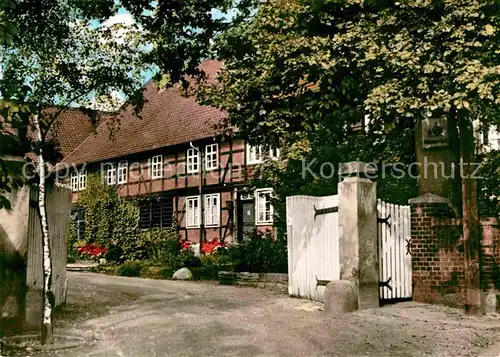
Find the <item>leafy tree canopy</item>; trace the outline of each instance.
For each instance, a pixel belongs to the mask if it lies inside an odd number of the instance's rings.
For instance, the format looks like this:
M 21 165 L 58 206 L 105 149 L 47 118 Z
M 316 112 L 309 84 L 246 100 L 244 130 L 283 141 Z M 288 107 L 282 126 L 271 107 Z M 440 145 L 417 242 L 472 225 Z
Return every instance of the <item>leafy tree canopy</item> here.
M 109 17 L 114 3 L 101 1 L 89 7 L 80 1 L 43 1 L 7 1 L 2 8 L 2 39 L 0 50 L 2 61 L 2 75 L 0 81 L 0 91 L 2 98 L 0 105 L 0 141 L 0 158 L 14 154 L 21 157 L 31 150 L 37 155 L 42 148 L 46 161 L 54 161 L 57 157 L 47 139 L 59 115 L 70 106 L 97 109 L 99 104 L 108 103 L 118 95 L 129 100 L 139 110 L 142 104 L 141 75 L 145 67 L 142 61 L 144 41 L 137 26 L 130 26 L 125 29 L 120 25 L 95 27 L 90 24 L 92 19 Z M 13 186 L 4 160 L 0 164 L 2 171 L 0 188 L 9 190 Z M 35 139 L 31 118 L 39 114 L 41 139 Z M 96 111 L 85 110 L 90 119 L 95 119 Z
M 496 1 L 449 0 L 433 1 L 340 1 L 281 0 L 263 3 L 253 21 L 228 31 L 218 38 L 219 53 L 226 67 L 221 76 L 222 87 L 211 88 L 209 102 L 229 111 L 233 123 L 254 140 L 262 138 L 270 144 L 296 133 L 321 129 L 325 122 L 332 121 L 340 131 L 346 131 L 346 123 L 359 121 L 368 114 L 374 126 L 387 132 L 400 124 L 416 118 L 446 115 L 465 110 L 471 117 L 499 125 L 497 110 L 500 100 L 499 86 L 500 67 L 499 56 L 500 4 Z
M 324 161 L 335 163 L 357 159 L 368 161 L 410 163 L 414 161 L 414 126 L 417 120 L 427 117 L 447 117 L 454 122 L 459 115 L 486 124 L 499 125 L 500 83 L 500 5 L 499 1 L 447 0 L 364 1 L 360 0 L 279 0 L 262 3 L 252 20 L 226 31 L 215 40 L 219 56 L 224 62 L 219 84 L 207 84 L 198 93 L 202 102 L 221 108 L 229 113 L 229 121 L 254 144 L 285 147 L 285 163 L 266 170 L 283 194 L 297 193 L 320 194 L 334 193 L 336 179 L 303 177 L 302 158 L 308 162 L 317 158 L 316 173 Z M 390 177 L 379 185 L 382 197 L 403 203 L 416 195 L 416 181 L 409 179 L 394 179 Z M 366 130 L 353 133 L 353 126 L 366 121 Z

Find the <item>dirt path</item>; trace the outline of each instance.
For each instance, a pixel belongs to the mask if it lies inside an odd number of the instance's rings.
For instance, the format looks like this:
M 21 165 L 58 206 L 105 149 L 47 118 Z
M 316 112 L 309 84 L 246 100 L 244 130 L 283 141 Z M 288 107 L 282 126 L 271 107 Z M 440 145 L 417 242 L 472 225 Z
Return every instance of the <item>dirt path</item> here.
M 326 318 L 320 309 L 321 305 L 304 300 L 294 299 L 263 290 L 204 283 L 178 282 L 116 277 L 87 273 L 69 273 L 68 307 L 56 316 L 56 333 L 64 333 L 84 337 L 87 343 L 80 347 L 43 356 L 161 356 L 383 356 L 474 356 L 489 346 L 494 339 L 496 319 L 470 318 L 455 310 L 412 303 L 407 303 Z

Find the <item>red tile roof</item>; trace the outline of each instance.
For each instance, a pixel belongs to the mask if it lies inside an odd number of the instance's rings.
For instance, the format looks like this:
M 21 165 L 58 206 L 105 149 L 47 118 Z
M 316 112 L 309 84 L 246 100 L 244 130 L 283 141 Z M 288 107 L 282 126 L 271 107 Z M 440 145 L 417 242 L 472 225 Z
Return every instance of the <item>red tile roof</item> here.
M 53 123 L 47 136 L 48 140 L 53 140 L 57 145 L 60 154 L 64 158 L 71 153 L 87 138 L 93 133 L 95 132 L 96 122 L 92 123 L 87 113 L 77 108 L 69 108 L 62 111 L 59 115 L 57 120 Z M 16 131 L 8 126 L 3 126 L 0 132 L 9 133 L 15 135 Z M 28 130 L 28 139 L 35 141 L 35 135 L 30 127 Z M 45 113 L 49 115 L 53 114 L 59 108 L 49 108 L 44 110 Z M 34 153 L 27 153 L 27 156 L 33 159 L 35 158 Z M 4 120 L 0 116 L 0 120 Z
M 96 124 L 91 122 L 91 120 L 87 114 L 78 109 L 70 108 L 72 109 L 67 109 L 62 112 L 52 126 L 48 137 L 54 139 L 58 144 L 61 155 L 65 158 L 70 154 L 86 139 L 95 132 Z
M 193 97 L 182 97 L 177 87 L 159 90 L 155 86 L 151 81 L 146 84 L 144 94 L 146 101 L 140 115 L 142 119 L 134 115 L 131 107 L 127 107 L 114 119 L 119 121 L 119 127 L 114 136 L 110 139 L 109 120 L 100 124 L 94 135 L 90 135 L 81 145 L 63 160 L 64 163 L 73 164 L 79 164 L 91 162 L 97 162 L 155 149 L 184 143 L 218 135 L 217 124 L 227 117 L 225 113 L 213 107 L 199 105 Z M 204 62 L 201 66 L 209 78 L 213 78 L 221 66 L 221 62 L 209 60 Z

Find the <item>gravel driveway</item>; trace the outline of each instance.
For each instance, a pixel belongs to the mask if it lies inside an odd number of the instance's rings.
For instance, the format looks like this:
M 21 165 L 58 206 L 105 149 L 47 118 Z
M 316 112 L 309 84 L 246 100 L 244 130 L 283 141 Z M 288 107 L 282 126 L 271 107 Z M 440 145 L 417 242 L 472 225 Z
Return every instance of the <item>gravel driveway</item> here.
M 83 337 L 85 344 L 76 348 L 43 354 L 43 356 L 145 356 L 149 357 L 162 356 L 387 356 L 461 356 L 476 355 L 490 346 L 495 337 L 497 318 L 488 319 L 464 316 L 459 310 L 413 303 L 406 303 L 325 318 L 320 304 L 258 289 L 220 285 L 211 283 L 163 281 L 109 276 L 89 273 L 69 273 L 68 306 L 55 315 L 55 333 Z

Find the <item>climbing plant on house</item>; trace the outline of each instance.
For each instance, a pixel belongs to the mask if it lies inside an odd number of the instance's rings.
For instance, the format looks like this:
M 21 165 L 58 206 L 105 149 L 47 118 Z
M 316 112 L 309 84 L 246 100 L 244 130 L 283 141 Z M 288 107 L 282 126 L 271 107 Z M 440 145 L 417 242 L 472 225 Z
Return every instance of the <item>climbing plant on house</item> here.
M 94 244 L 100 247 L 104 247 L 109 248 L 113 246 L 119 247 L 124 259 L 129 258 L 135 258 L 134 254 L 139 250 L 139 210 L 133 203 L 120 198 L 115 185 L 106 185 L 98 174 L 89 174 L 87 180 L 87 188 L 80 192 L 76 205 L 84 211 L 85 236 L 84 241 L 78 244 L 74 236 L 69 239 L 75 245 Z M 123 257 L 116 257 L 119 259 Z

